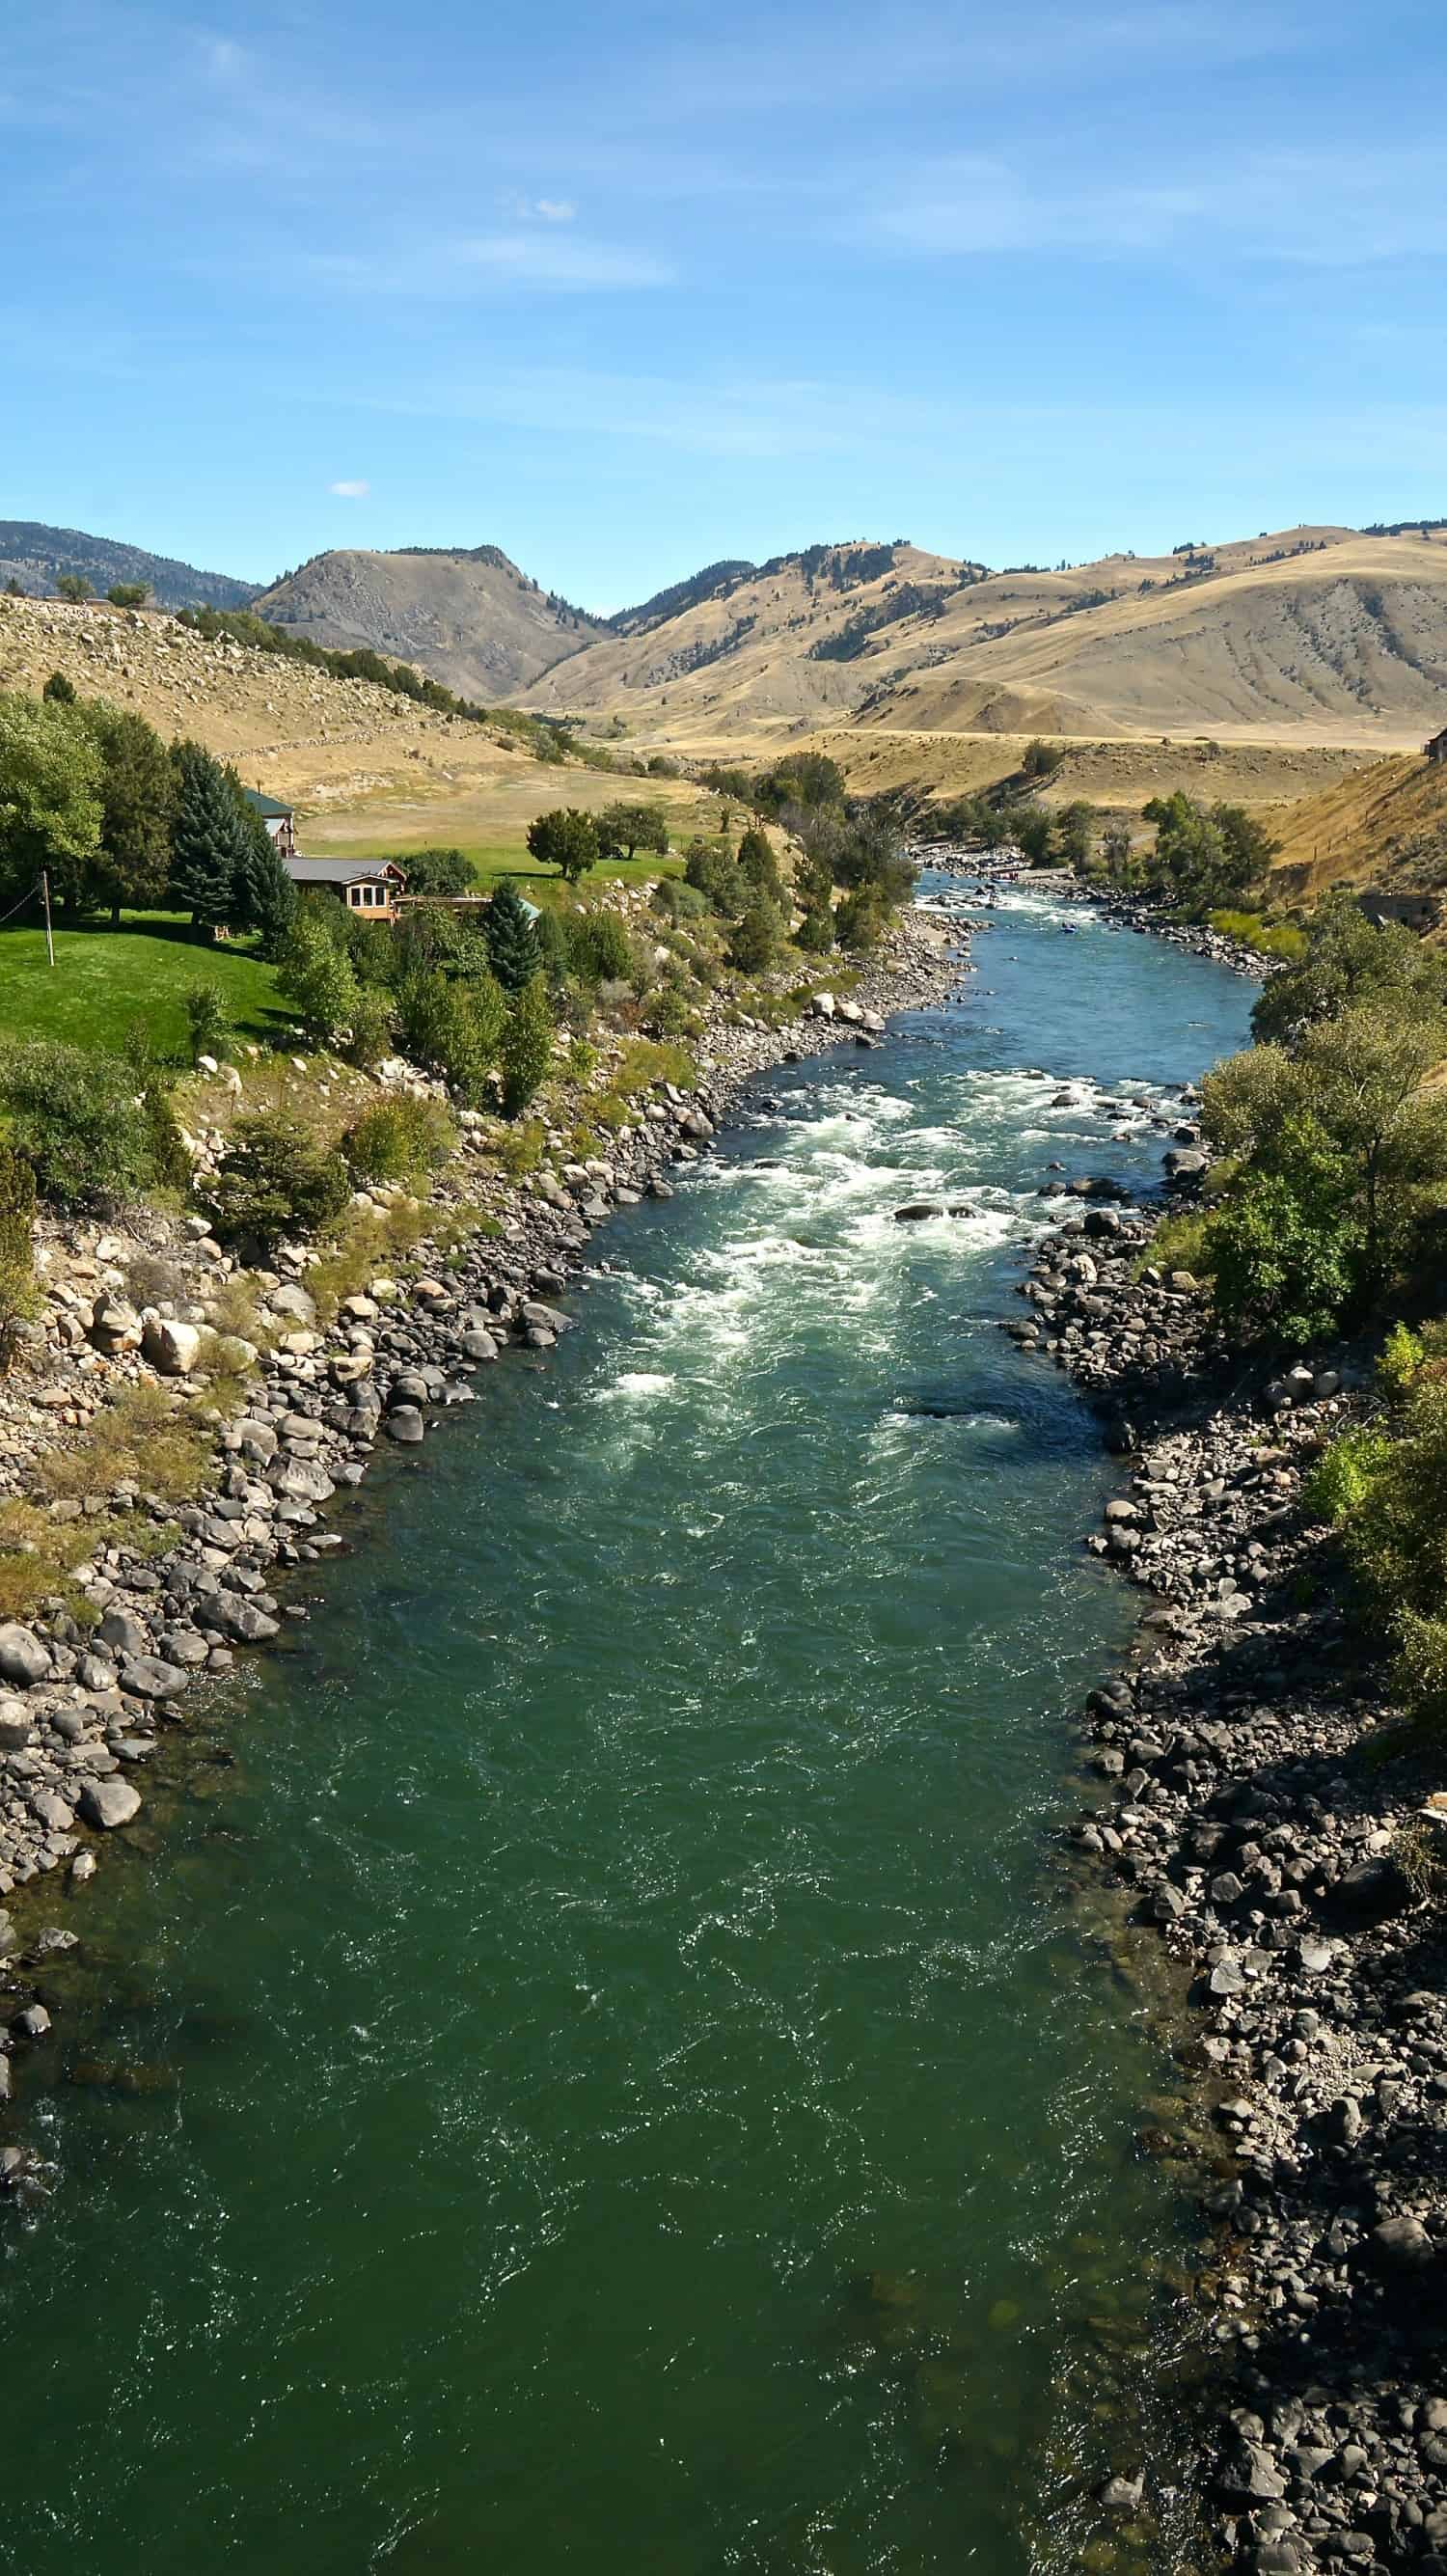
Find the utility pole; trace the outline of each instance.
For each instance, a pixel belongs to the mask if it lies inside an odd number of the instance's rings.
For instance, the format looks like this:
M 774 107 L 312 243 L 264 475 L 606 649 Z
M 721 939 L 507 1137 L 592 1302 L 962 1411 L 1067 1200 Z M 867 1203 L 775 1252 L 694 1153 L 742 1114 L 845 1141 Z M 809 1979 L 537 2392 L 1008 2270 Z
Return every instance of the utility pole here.
M 46 937 L 49 965 L 53 970 L 55 963 L 48 871 L 43 871 L 41 880 L 44 906 Z

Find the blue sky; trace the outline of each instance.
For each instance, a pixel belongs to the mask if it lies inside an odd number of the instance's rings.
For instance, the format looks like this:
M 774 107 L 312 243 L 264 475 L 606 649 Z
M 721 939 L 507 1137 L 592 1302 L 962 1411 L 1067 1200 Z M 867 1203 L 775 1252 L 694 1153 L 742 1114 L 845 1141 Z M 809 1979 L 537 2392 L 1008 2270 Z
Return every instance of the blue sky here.
M 1447 49 L 1440 6 L 1137 0 L 1017 9 L 807 0 L 721 11 L 693 4 L 500 10 L 479 0 L 249 0 L 249 5 L 9 0 L 0 41 L 0 196 L 11 253 L 0 293 L 0 514 L 68 523 L 262 579 L 327 546 L 499 543 L 531 573 L 592 608 L 616 607 L 721 555 L 763 556 L 818 539 L 897 536 L 994 563 L 1069 559 L 1310 521 L 1447 514 L 1447 160 L 1442 105 Z

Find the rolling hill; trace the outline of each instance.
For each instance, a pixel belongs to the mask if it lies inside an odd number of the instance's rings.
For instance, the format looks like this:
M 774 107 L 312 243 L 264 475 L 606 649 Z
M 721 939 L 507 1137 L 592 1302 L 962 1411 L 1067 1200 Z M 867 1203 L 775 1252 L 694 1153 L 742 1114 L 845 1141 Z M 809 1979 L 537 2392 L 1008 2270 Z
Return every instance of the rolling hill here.
M 1279 845 L 1270 878 L 1273 893 L 1281 901 L 1312 900 L 1336 883 L 1353 888 L 1388 887 L 1398 896 L 1441 895 L 1447 886 L 1447 766 L 1417 755 L 1386 755 L 1322 790 L 1264 816 Z
M 329 551 L 309 561 L 255 598 L 259 615 L 328 647 L 368 645 L 385 654 L 413 661 L 460 695 L 485 703 L 536 683 L 549 668 L 607 631 L 604 626 L 531 580 L 495 546 L 469 550 Z
M 53 596 L 60 574 L 80 575 L 100 595 L 117 583 L 148 583 L 157 606 L 173 609 L 207 603 L 228 610 L 248 606 L 261 586 L 207 571 L 120 541 L 100 538 L 72 529 L 19 520 L 0 520 L 0 590 L 14 580 L 30 595 Z
M 1314 526 L 1150 559 L 1121 554 L 1067 569 L 992 572 L 903 543 L 815 547 L 757 568 L 729 566 L 676 587 L 683 605 L 598 637 L 512 694 L 546 712 L 622 718 L 632 732 L 680 743 L 851 723 L 897 731 L 1044 733 L 1081 738 L 1211 735 L 1227 740 L 1407 746 L 1447 721 L 1447 533 L 1366 534 Z

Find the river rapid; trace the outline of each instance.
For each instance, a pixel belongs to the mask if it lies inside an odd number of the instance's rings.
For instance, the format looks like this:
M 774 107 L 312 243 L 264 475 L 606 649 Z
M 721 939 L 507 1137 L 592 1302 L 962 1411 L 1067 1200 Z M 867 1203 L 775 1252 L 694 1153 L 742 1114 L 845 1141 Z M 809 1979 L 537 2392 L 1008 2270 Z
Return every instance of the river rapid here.
M 1049 1167 L 1154 1179 L 1180 1086 L 1245 1040 L 1252 990 L 1221 967 L 1033 898 L 1002 900 L 960 1002 L 904 1019 L 884 1051 L 817 1058 L 755 1085 L 739 1122 L 668 1203 L 624 1211 L 598 1239 L 579 1330 L 536 1364 L 509 1358 L 418 1458 L 393 1457 L 337 1524 L 359 1539 L 300 1628 L 197 1745 L 154 1855 L 107 1864 L 71 1920 L 85 1947 L 52 1971 L 54 2087 L 30 2105 L 54 2189 L 0 2240 L 11 2464 L 0 2567 L 330 2576 L 817 2576 L 1011 2576 L 1080 2564 L 1079 2488 L 1111 2465 L 1112 2416 L 1147 2338 L 1179 2330 L 1152 2276 L 1191 2243 L 1182 2207 L 1132 2140 L 1161 2069 L 1132 1996 L 1072 1916 L 1048 1853 L 1072 1761 L 1070 1713 L 1130 1630 L 1132 1599 L 1080 1546 L 1110 1486 L 1095 1427 L 1065 1382 L 1002 1335 Z M 892 1211 L 922 1197 L 966 1212 L 902 1225 Z

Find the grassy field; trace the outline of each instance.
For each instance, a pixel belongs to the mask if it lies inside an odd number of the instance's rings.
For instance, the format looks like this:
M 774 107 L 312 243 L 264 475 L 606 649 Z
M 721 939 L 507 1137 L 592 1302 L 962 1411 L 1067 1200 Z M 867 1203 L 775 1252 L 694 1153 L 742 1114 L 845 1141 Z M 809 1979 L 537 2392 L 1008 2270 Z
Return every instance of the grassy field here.
M 563 881 L 554 871 L 540 868 L 522 845 L 450 841 L 444 846 L 460 848 L 474 869 L 479 891 L 486 890 L 505 876 L 527 884 L 529 899 L 545 901 L 565 890 Z M 683 869 L 682 855 L 675 850 L 664 860 L 651 853 L 597 867 L 582 882 L 582 890 L 609 880 L 633 885 L 647 883 L 663 875 L 679 875 Z M 373 841 L 348 839 L 347 856 L 393 856 L 405 870 L 408 852 L 395 836 L 380 834 Z M 419 841 L 417 847 L 436 846 Z
M 281 1024 L 273 969 L 251 953 L 249 943 L 206 945 L 192 938 L 181 915 L 123 913 L 121 929 L 55 930 L 55 969 L 48 964 L 43 930 L 27 928 L 0 929 L 0 1041 L 43 1035 L 102 1050 L 118 1050 L 132 1021 L 142 1020 L 154 1046 L 163 1054 L 184 1054 L 188 1045 L 184 995 L 201 982 L 215 983 L 223 993 L 235 1027 L 243 1037 L 263 1041 L 275 1037 Z

